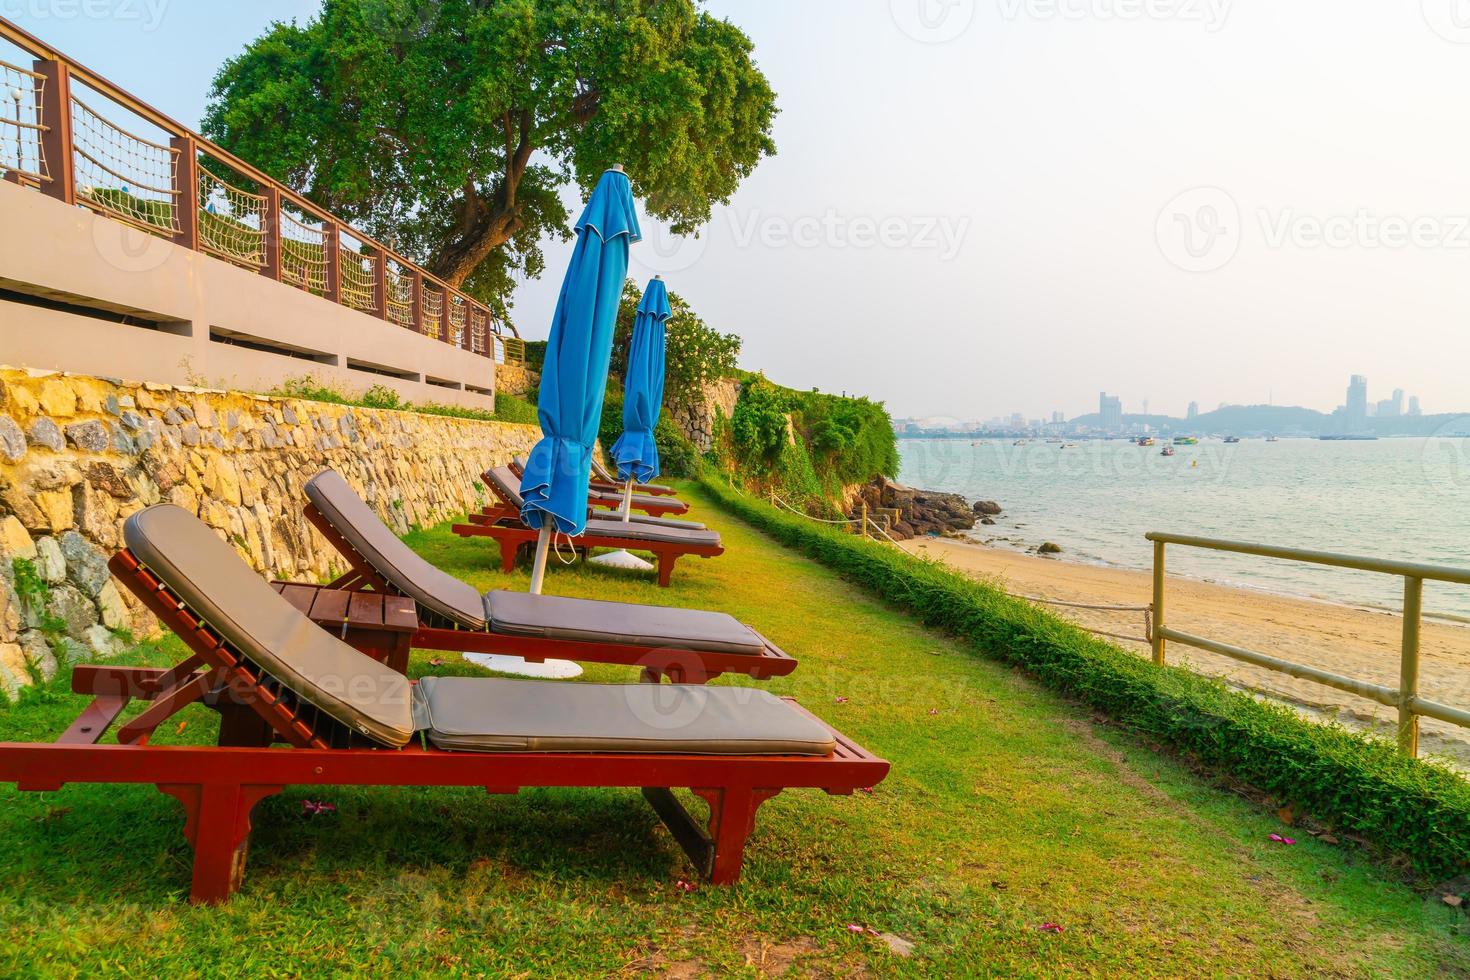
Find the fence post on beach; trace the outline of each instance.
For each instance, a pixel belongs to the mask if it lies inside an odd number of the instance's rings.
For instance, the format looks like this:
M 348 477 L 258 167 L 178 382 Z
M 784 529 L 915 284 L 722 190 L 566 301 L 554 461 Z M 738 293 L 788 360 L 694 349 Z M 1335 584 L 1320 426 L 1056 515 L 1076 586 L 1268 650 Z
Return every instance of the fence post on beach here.
M 1164 623 L 1164 609 L 1165 542 L 1156 539 L 1154 543 L 1153 572 L 1153 617 L 1151 641 L 1153 660 L 1156 665 L 1161 666 L 1165 665 L 1165 640 L 1162 634 Z
M 1420 630 L 1422 617 L 1423 578 L 1406 575 L 1405 579 L 1400 680 L 1398 698 L 1398 743 L 1401 751 L 1412 758 L 1417 756 L 1419 722 L 1415 709 L 1419 683 Z
M 865 499 L 862 501 L 861 516 L 861 521 L 862 535 L 865 539 L 869 537 L 868 526 L 868 506 Z

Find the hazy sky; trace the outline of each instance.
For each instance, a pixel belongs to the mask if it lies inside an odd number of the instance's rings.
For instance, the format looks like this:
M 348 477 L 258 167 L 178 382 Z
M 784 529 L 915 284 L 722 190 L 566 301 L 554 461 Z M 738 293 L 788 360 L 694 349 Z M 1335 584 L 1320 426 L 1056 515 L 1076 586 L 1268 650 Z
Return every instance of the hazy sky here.
M 745 338 L 743 365 L 794 386 L 872 394 L 900 415 L 1078 414 L 1095 409 L 1098 389 L 1123 395 L 1125 409 L 1183 414 L 1187 401 L 1299 403 L 1326 410 L 1340 403 L 1349 373 L 1367 373 L 1375 400 L 1397 386 L 1422 397 L 1426 412 L 1470 408 L 1470 98 L 1470 4 L 1460 0 L 901 0 L 726 0 L 709 6 L 746 29 L 778 94 L 777 149 L 697 240 L 673 240 L 648 223 L 632 269 L 641 280 L 657 270 L 710 322 Z M 307 0 L 0 0 L 0 11 L 166 111 L 196 123 L 215 67 L 274 19 L 308 16 L 317 5 Z M 517 290 L 516 317 L 527 337 L 544 337 L 566 252 L 550 245 L 547 277 Z

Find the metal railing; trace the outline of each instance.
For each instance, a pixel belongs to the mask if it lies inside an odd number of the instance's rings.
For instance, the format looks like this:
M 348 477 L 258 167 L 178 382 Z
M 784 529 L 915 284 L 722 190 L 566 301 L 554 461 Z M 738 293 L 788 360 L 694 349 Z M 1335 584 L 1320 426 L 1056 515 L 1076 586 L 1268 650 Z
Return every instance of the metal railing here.
M 0 179 L 37 190 L 70 206 L 79 206 L 337 303 L 494 360 L 522 363 L 525 348 L 515 329 L 482 304 L 314 204 L 261 171 L 62 54 L 1 16 L 0 38 L 35 58 L 32 70 L 0 60 Z M 117 120 L 131 118 L 166 135 L 151 139 L 129 130 Z M 446 325 L 445 309 L 456 311 Z M 73 86 L 86 88 L 84 101 Z
M 1469 711 L 1419 697 L 1420 641 L 1423 613 L 1423 583 L 1429 580 L 1470 586 L 1470 569 L 1363 557 L 1150 531 L 1145 537 L 1153 543 L 1153 608 L 1152 653 L 1155 664 L 1164 665 L 1168 640 L 1367 698 L 1398 711 L 1398 745 L 1406 755 L 1417 756 L 1420 716 L 1464 727 L 1470 727 Z M 1173 629 L 1165 624 L 1165 549 L 1168 544 L 1399 576 L 1405 580 L 1399 686 L 1395 688 L 1364 681 Z

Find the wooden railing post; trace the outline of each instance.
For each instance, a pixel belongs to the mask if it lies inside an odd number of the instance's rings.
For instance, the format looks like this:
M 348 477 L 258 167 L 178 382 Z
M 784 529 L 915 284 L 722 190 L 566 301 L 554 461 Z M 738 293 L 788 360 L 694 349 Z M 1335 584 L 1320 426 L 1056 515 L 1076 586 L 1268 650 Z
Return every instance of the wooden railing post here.
M 422 274 L 414 268 L 410 275 L 410 328 L 421 335 L 424 331 L 423 308 L 423 302 L 424 282 Z
M 1405 576 L 1401 658 L 1401 672 L 1398 697 L 1398 743 L 1401 751 L 1411 757 L 1417 756 L 1419 725 L 1414 703 L 1418 696 L 1423 579 L 1412 576 Z
M 387 300 L 387 255 L 381 251 L 377 251 L 374 265 L 373 293 L 376 315 L 381 319 L 388 319 Z
M 261 274 L 277 282 L 282 279 L 281 248 L 282 226 L 281 207 L 281 195 L 279 187 L 269 184 L 262 189 L 265 199 L 261 219 L 262 223 L 264 254 L 264 264 L 261 269 Z
M 323 224 L 324 289 L 324 298 L 337 303 L 342 302 L 340 250 L 340 228 L 336 222 L 324 219 Z
M 190 250 L 200 250 L 200 173 L 197 144 L 191 136 L 171 138 L 170 145 L 177 155 L 173 191 L 177 230 L 172 238 L 175 243 Z
M 1164 597 L 1165 579 L 1165 541 L 1155 541 L 1153 563 L 1153 633 L 1151 639 L 1153 662 L 1159 666 L 1165 665 L 1165 640 L 1162 634 L 1165 620 L 1165 601 Z
M 463 350 L 473 350 L 473 335 L 475 320 L 477 313 L 475 305 L 468 297 L 462 297 L 464 306 L 464 326 L 460 339 L 460 345 Z
M 75 181 L 69 67 L 63 62 L 48 60 L 35 60 L 33 69 L 43 77 L 37 96 L 37 105 L 41 123 L 45 128 L 40 135 L 41 169 L 51 180 L 41 182 L 41 191 L 68 205 L 75 204 Z

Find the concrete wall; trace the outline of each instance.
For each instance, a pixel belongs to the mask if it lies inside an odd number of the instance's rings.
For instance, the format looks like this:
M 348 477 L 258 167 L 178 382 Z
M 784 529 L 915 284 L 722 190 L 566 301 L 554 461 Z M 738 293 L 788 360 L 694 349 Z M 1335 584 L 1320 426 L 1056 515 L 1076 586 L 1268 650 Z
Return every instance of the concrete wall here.
M 0 290 L 49 301 L 44 307 L 0 293 L 0 362 L 42 369 L 245 391 L 268 391 L 286 379 L 309 374 L 352 392 L 383 383 L 410 400 L 492 408 L 496 366 L 492 360 L 404 329 L 79 208 L 70 208 L 33 191 L 0 181 Z M 127 317 L 128 323 L 98 318 L 79 308 Z M 283 347 L 302 356 L 275 352 Z
M 270 577 L 317 581 L 346 568 L 334 550 L 302 517 L 304 481 L 329 466 L 342 474 L 397 533 L 441 522 L 486 502 L 478 474 L 529 450 L 541 436 L 538 427 L 377 410 L 150 383 L 117 383 L 103 379 L 0 368 L 0 701 L 65 662 L 112 652 L 120 643 L 116 630 L 151 636 L 157 624 L 106 572 L 106 559 L 121 546 L 121 524 L 134 512 L 157 501 L 171 501 L 201 518 L 258 570 Z M 43 584 L 17 574 L 15 558 Z

